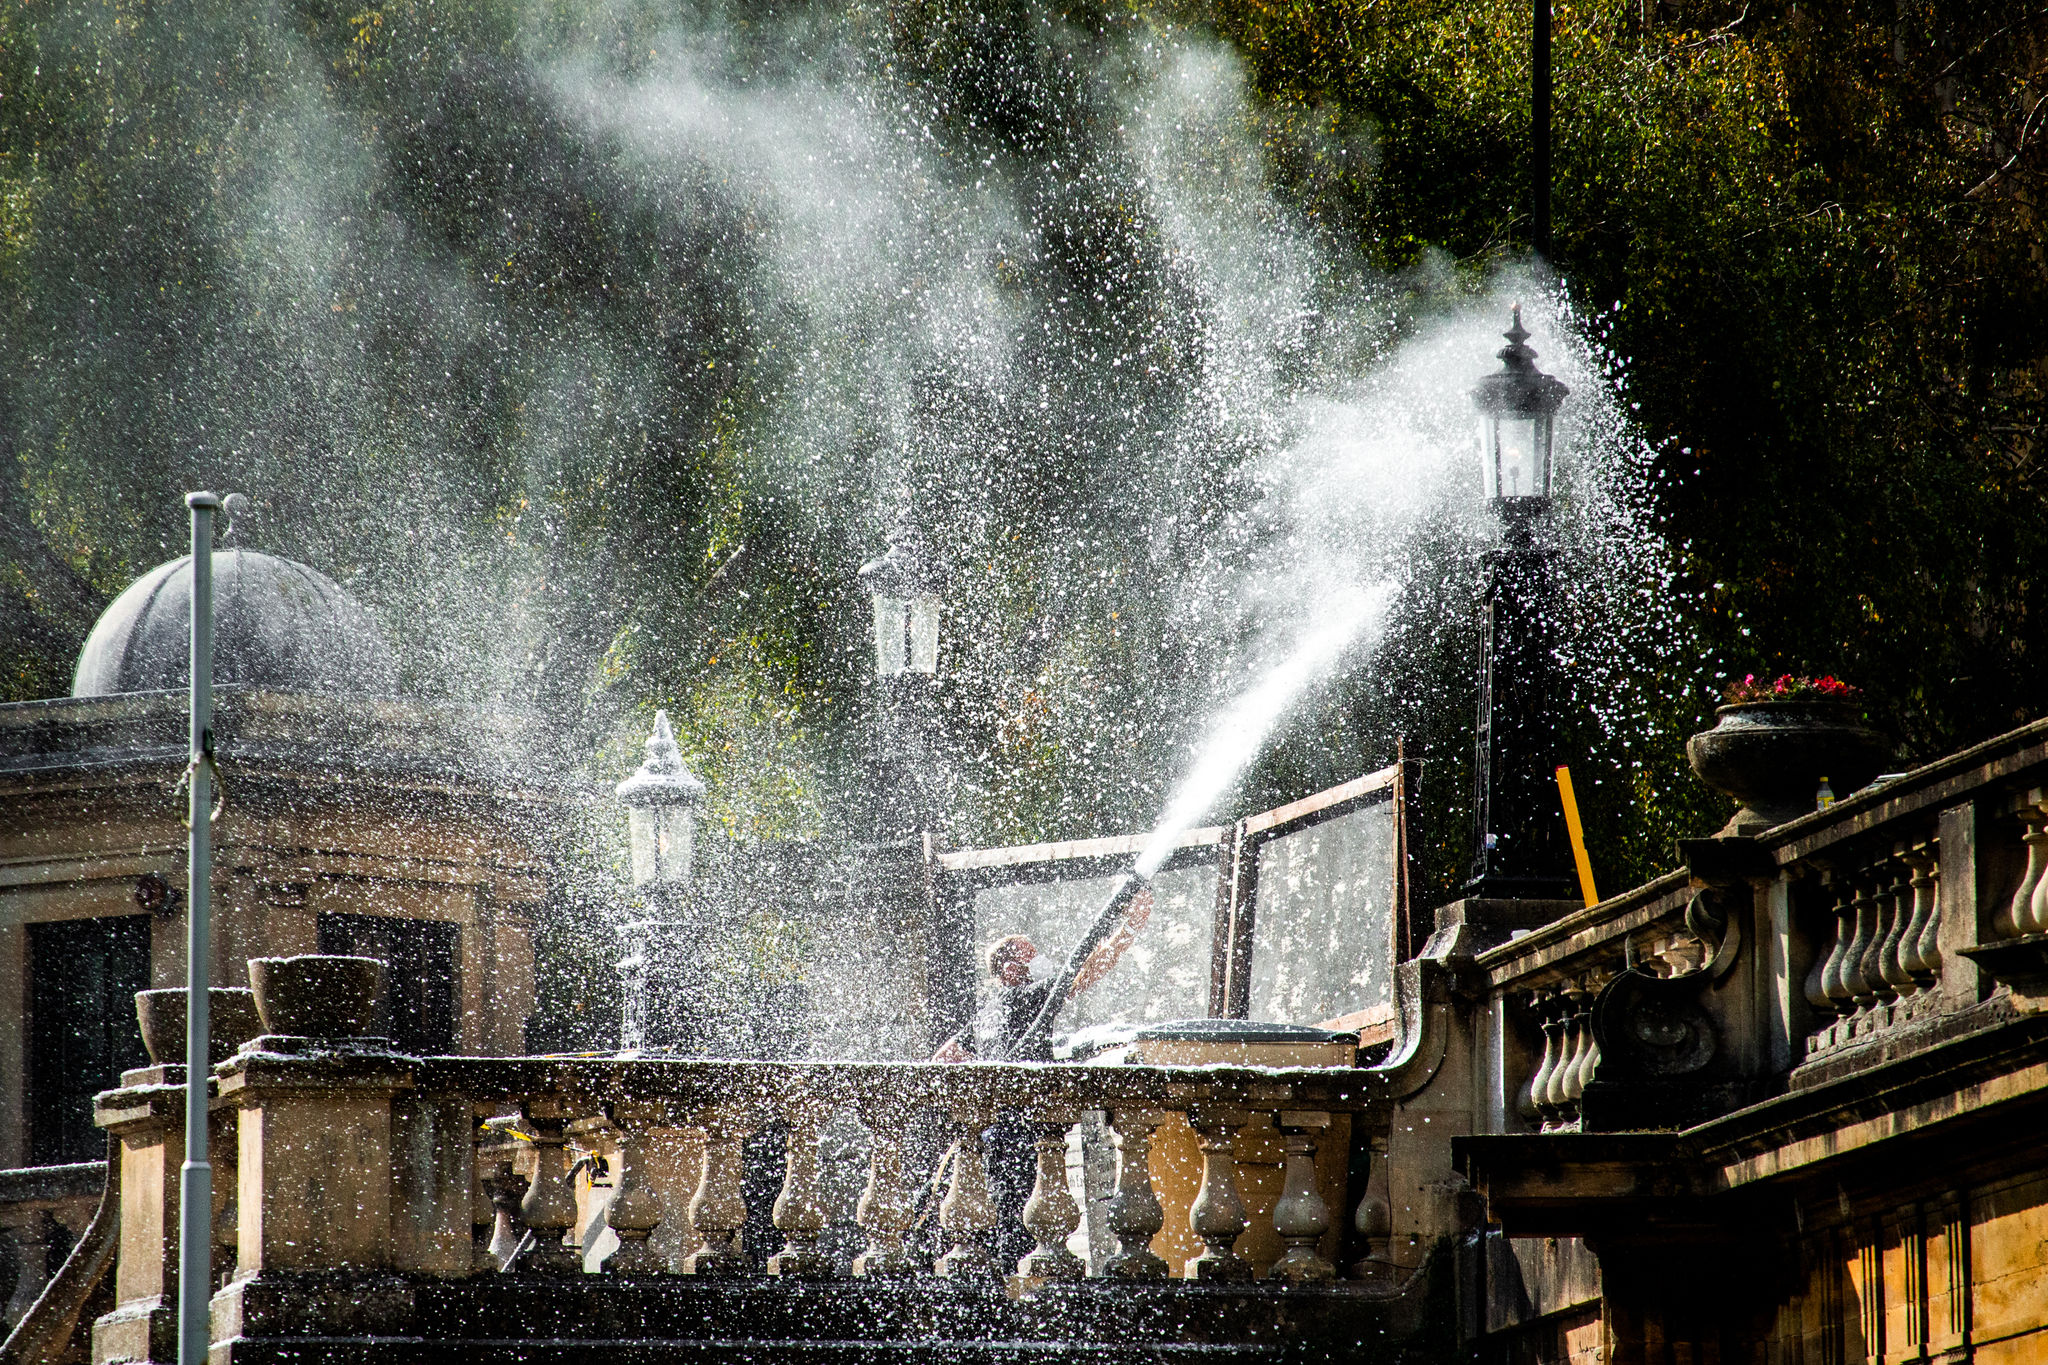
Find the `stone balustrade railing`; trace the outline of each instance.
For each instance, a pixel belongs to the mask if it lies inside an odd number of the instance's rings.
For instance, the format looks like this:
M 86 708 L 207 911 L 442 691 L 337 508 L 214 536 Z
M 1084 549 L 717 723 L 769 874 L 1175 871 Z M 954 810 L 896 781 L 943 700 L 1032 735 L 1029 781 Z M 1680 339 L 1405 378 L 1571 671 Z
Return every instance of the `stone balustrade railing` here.
M 1943 1007 L 1936 988 L 1944 964 L 1940 940 L 1942 909 L 1939 838 L 1929 827 L 1893 843 L 1887 851 L 1862 857 L 1840 857 L 1822 875 L 1832 923 L 1821 937 L 1803 988 L 1817 1024 L 1806 1045 L 1810 1057 L 1866 1039 L 1877 1033 L 1930 1016 Z
M 457 1278 L 511 1268 L 539 1274 L 580 1274 L 604 1227 L 618 1240 L 602 1269 L 616 1275 L 1005 1279 L 1034 1283 L 1083 1280 L 1090 1267 L 1067 1247 L 1083 1216 L 1068 1184 L 1068 1131 L 1091 1111 L 1105 1119 L 1118 1164 L 1105 1224 L 1116 1246 L 1095 1268 L 1108 1279 L 1165 1280 L 1170 1265 L 1152 1246 L 1166 1219 L 1151 1160 L 1154 1132 L 1176 1115 L 1186 1119 L 1200 1147 L 1200 1185 L 1184 1215 L 1201 1248 L 1182 1269 L 1186 1279 L 1243 1284 L 1255 1271 L 1238 1246 L 1249 1216 L 1236 1182 L 1233 1140 L 1249 1125 L 1278 1132 L 1285 1184 L 1271 1210 L 1272 1229 L 1286 1248 L 1266 1277 L 1282 1284 L 1332 1279 L 1335 1270 L 1320 1244 L 1340 1213 L 1319 1187 L 1314 1156 L 1336 1117 L 1383 1108 L 1388 1080 L 1375 1070 L 1111 1065 L 817 1063 L 586 1058 L 409 1058 L 346 1041 L 262 1039 L 215 1071 L 219 1165 L 230 1174 L 232 1277 L 361 1267 Z M 1033 1249 L 1013 1264 L 996 1258 L 997 1209 L 983 1137 L 1001 1118 L 1035 1148 L 1036 1183 L 1020 1214 Z M 169 1084 L 108 1091 L 98 1108 L 139 1170 L 179 1147 L 178 1114 Z M 176 1239 L 175 1181 L 123 1213 L 122 1256 L 159 1265 Z M 842 1263 L 823 1247 L 832 1211 L 820 1193 L 834 1161 L 864 1164 L 854 1220 L 858 1251 Z M 770 1200 L 742 1177 L 747 1139 L 772 1125 L 783 1133 L 780 1187 Z M 742 1246 L 741 1230 L 767 1213 L 778 1245 Z M 160 1312 L 165 1277 L 146 1276 L 153 1301 L 131 1306 L 139 1318 Z M 827 1127 L 857 1121 L 864 1143 L 826 1142 Z M 939 1155 L 941 1176 L 922 1215 L 918 1196 Z
M 1593 969 L 1555 988 L 1529 993 L 1526 1004 L 1543 1037 L 1542 1051 L 1519 1096 L 1518 1108 L 1523 1118 L 1545 1131 L 1569 1131 L 1579 1126 L 1580 1104 L 1588 1084 L 1599 1074 L 1600 1050 L 1593 1026 L 1592 1008 L 1599 991 L 1614 972 Z
M 1474 953 L 1473 989 L 1495 994 L 1494 1019 L 1482 1028 L 1482 1061 L 1498 1070 L 1496 1119 L 1505 1131 L 1594 1131 L 1685 1126 L 1786 1089 L 1799 1089 L 2009 1016 L 2048 1006 L 2048 723 L 1870 786 L 1838 804 L 1757 835 L 1681 840 L 1682 869 L 1600 905 L 1569 911 Z M 1484 905 L 1462 909 L 1458 923 L 1482 923 Z

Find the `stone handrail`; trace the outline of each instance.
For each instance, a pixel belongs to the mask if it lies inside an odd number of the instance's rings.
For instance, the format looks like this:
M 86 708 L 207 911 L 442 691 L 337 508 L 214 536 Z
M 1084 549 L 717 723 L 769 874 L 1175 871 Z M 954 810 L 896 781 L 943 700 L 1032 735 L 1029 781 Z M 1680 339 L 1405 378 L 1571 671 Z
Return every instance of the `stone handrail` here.
M 1031 1283 L 1083 1280 L 1091 1269 L 1065 1245 L 1082 1220 L 1067 1180 L 1068 1130 L 1091 1111 L 1104 1116 L 1119 1166 L 1105 1221 L 1118 1246 L 1094 1271 L 1118 1279 L 1166 1279 L 1170 1267 L 1150 1246 L 1165 1222 L 1148 1159 L 1154 1131 L 1172 1115 L 1185 1115 L 1201 1150 L 1201 1185 L 1186 1218 L 1203 1249 L 1185 1264 L 1188 1280 L 1249 1282 L 1254 1267 L 1235 1247 L 1249 1220 L 1234 1177 L 1233 1139 L 1245 1125 L 1271 1122 L 1284 1149 L 1284 1189 L 1273 1209 L 1273 1230 L 1287 1247 L 1268 1277 L 1288 1284 L 1334 1278 L 1317 1244 L 1337 1216 L 1318 1191 L 1313 1157 L 1334 1116 L 1384 1109 L 1390 1080 L 1371 1069 L 1046 1064 L 793 1062 L 591 1057 L 413 1058 L 346 1041 L 261 1039 L 216 1069 L 217 1123 L 231 1119 L 223 1162 L 234 1167 L 233 1277 L 362 1267 L 458 1278 L 510 1268 L 551 1275 L 583 1272 L 587 1250 L 607 1226 L 620 1243 L 602 1266 L 608 1273 L 805 1278 L 937 1276 Z M 1034 1151 L 1037 1181 L 1019 1219 L 1035 1247 L 1016 1264 L 998 1263 L 993 1244 L 998 1217 L 982 1135 L 1001 1119 Z M 780 1246 L 762 1264 L 738 1238 L 751 1213 L 742 1173 L 742 1144 L 770 1124 L 784 1132 L 783 1176 L 771 1212 Z M 142 1085 L 100 1096 L 100 1118 L 130 1145 L 176 1146 L 176 1114 Z M 861 1161 L 865 1183 L 853 1221 L 866 1244 L 844 1266 L 820 1246 L 831 1213 L 819 1191 L 830 1162 Z M 918 1193 L 926 1163 L 939 1152 L 936 1253 L 920 1249 Z M 123 1228 L 123 1256 L 163 1257 L 163 1211 Z M 864 1154 L 820 1139 L 829 1122 L 850 1117 L 866 1131 Z M 163 1274 L 132 1278 L 160 1295 Z
M 1604 903 L 1570 912 L 1473 957 L 1474 987 L 1500 996 L 1506 1040 L 1501 1047 L 1508 1127 L 1552 1131 L 1692 1122 L 1751 1098 L 1806 1085 L 2048 1001 L 2048 721 L 1862 789 L 1840 803 L 1753 836 L 1681 840 L 1682 868 Z M 1645 1094 L 1659 1083 L 1674 1090 L 1663 1109 L 1613 1102 L 1623 1086 Z M 1639 1053 L 1632 1065 L 1605 1054 L 1616 1037 Z M 1697 1089 L 1698 1104 L 1681 1103 L 1679 1076 Z

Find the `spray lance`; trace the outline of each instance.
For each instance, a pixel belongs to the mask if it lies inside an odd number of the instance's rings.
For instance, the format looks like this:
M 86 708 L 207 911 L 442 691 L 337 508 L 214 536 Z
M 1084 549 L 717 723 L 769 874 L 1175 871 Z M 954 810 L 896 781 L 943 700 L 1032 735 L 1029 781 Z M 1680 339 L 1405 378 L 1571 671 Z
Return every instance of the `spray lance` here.
M 1035 1050 L 1049 1039 L 1054 1022 L 1088 960 L 1109 935 L 1137 896 L 1150 887 L 1150 878 L 1135 869 L 1122 877 L 1113 889 L 1105 906 L 1068 956 L 1038 1012 L 1000 1060 L 1011 1060 Z

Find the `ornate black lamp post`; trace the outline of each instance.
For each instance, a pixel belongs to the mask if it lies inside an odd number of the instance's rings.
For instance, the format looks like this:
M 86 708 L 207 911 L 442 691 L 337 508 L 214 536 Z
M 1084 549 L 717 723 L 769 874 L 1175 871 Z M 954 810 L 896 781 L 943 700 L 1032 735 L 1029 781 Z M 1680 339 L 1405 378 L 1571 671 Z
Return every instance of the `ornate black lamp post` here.
M 1482 613 L 1474 795 L 1475 851 L 1466 895 L 1486 899 L 1566 899 L 1572 895 L 1571 858 L 1555 784 L 1556 746 L 1553 704 L 1554 547 L 1550 540 L 1554 416 L 1569 389 L 1537 369 L 1517 307 L 1500 356 L 1504 368 L 1485 377 L 1472 395 L 1480 413 L 1480 445 L 1485 491 L 1501 531 L 1501 542 L 1487 553 Z
M 971 933 L 971 907 L 933 901 L 928 869 L 937 817 L 935 790 L 939 777 L 940 626 L 942 578 L 908 506 L 896 518 L 883 553 L 862 566 L 857 574 L 871 600 L 875 667 L 875 742 L 872 754 L 868 842 L 856 850 L 847 890 L 856 934 L 883 949 L 860 966 L 868 1008 L 895 1016 L 874 1020 L 880 1032 L 921 1016 L 927 1037 L 911 1046 L 933 1046 L 961 1023 L 974 986 L 966 946 Z M 921 995 L 909 990 L 910 982 L 921 982 Z
M 690 942 L 694 927 L 692 887 L 696 816 L 706 785 L 685 767 L 665 711 L 658 711 L 641 767 L 616 787 L 616 796 L 628 809 L 632 883 L 643 899 L 645 913 L 621 927 L 624 954 L 619 963 L 622 1004 L 620 1049 L 627 1053 L 696 1051 L 703 1043 L 701 984 L 695 981 Z

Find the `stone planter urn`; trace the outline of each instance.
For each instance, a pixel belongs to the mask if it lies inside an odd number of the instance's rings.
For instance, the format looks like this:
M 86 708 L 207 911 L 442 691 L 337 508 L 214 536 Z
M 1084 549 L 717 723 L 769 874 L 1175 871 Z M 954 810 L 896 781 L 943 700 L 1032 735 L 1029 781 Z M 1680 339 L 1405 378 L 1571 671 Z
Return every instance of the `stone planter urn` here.
M 1818 699 L 1756 701 L 1719 706 L 1717 726 L 1688 739 L 1687 754 L 1695 773 L 1710 787 L 1735 798 L 1740 806 L 1720 835 L 1751 835 L 1813 811 L 1823 779 L 1837 795 L 1845 796 L 1868 784 L 1881 770 L 1891 750 L 1882 737 L 1861 723 L 1857 706 L 1849 702 Z
M 144 1045 L 153 1063 L 160 1065 L 184 1064 L 187 1020 L 185 987 L 136 992 L 135 1005 Z M 209 1063 L 218 1064 L 262 1031 L 252 992 L 244 988 L 213 987 L 209 989 Z
M 330 955 L 308 955 L 292 957 L 250 959 L 247 966 L 256 1009 L 266 1035 L 328 1039 L 359 1037 L 367 1032 L 384 985 L 384 963 L 376 958 Z

